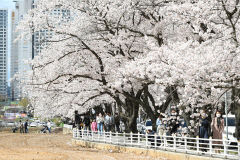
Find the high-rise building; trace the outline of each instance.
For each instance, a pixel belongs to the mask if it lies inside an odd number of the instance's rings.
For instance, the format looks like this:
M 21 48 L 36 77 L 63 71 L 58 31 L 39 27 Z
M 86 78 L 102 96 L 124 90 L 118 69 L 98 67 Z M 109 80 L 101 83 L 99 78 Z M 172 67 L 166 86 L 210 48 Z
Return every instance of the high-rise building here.
M 0 9 L 0 96 L 7 97 L 7 64 L 8 46 L 8 10 L 6 9 Z
M 19 77 L 24 78 L 26 74 L 30 69 L 31 71 L 31 66 L 27 63 L 25 62 L 32 59 L 32 40 L 27 37 L 22 37 L 22 39 L 18 41 L 18 69 Z M 32 7 L 32 0 L 19 0 L 18 5 L 18 9 L 16 5 L 16 12 L 18 16 L 18 22 L 20 22 Z M 21 89 L 20 91 L 20 96 L 22 96 Z M 16 34 L 18 34 L 17 32 Z M 17 6 L 17 3 L 16 4 Z
M 12 100 L 19 99 L 24 96 L 22 92 L 22 85 L 20 81 L 24 80 L 26 74 L 30 69 L 31 71 L 31 66 L 27 63 L 25 62 L 32 59 L 32 39 L 26 38 L 28 37 L 24 37 L 21 39 L 16 41 L 16 37 L 17 38 L 19 34 L 16 30 L 17 26 L 19 23 L 24 17 L 32 7 L 33 1 L 34 0 L 17 0 L 15 4 L 15 9 L 12 13 L 12 18 L 11 16 L 12 24 L 12 40 L 11 45 L 12 43 L 11 50 L 11 70 L 10 74 L 11 78 L 11 96 Z
M 42 50 L 43 49 L 48 46 L 50 39 L 53 37 L 54 33 L 46 29 L 34 33 L 34 42 L 33 40 L 34 46 L 34 54 L 35 56 L 39 54 Z M 51 16 L 52 16 L 54 20 L 58 19 L 58 22 L 51 22 L 51 20 L 49 20 L 49 23 L 52 23 L 53 26 L 58 25 L 60 25 L 69 21 L 70 21 L 71 16 L 70 14 L 70 10 L 62 9 L 59 8 L 52 11 L 51 12 Z
M 12 14 L 12 47 L 11 52 L 12 50 L 11 61 L 11 76 L 12 82 L 11 80 L 12 99 L 19 99 L 25 96 L 23 93 L 22 88 L 22 84 L 18 82 L 24 80 L 26 74 L 30 69 L 31 71 L 31 66 L 25 61 L 30 60 L 40 53 L 44 47 L 45 48 L 48 44 L 48 41 L 52 38 L 53 34 L 51 31 L 47 30 L 43 30 L 36 32 L 32 31 L 34 32 L 33 36 L 29 39 L 29 37 L 24 37 L 21 39 L 17 41 L 15 41 L 19 33 L 16 32 L 16 27 L 28 12 L 30 9 L 34 8 L 34 0 L 18 0 L 14 1 L 16 2 L 15 10 Z M 58 25 L 67 21 L 69 21 L 70 17 L 70 11 L 68 10 L 60 9 L 56 9 L 51 12 L 51 15 L 55 18 L 60 19 L 60 21 L 56 24 Z
M 19 63 L 18 60 L 18 41 L 16 41 L 16 39 L 18 35 L 17 31 L 16 33 L 16 28 L 18 24 L 18 13 L 17 11 L 13 11 L 11 17 L 12 24 L 11 27 L 12 31 L 11 38 L 11 59 L 10 70 L 11 86 L 11 90 L 10 95 L 11 93 L 11 99 L 14 100 L 19 98 L 19 82 L 17 78 L 15 77 L 18 72 Z M 18 3 L 16 3 L 16 10 L 18 7 Z

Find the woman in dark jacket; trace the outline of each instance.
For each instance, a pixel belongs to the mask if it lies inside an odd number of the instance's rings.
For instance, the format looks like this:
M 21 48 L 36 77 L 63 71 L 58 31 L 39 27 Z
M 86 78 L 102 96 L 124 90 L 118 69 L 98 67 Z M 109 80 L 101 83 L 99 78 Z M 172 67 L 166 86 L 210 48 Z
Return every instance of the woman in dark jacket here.
M 209 122 L 207 114 L 204 112 L 201 114 L 200 122 L 199 131 L 199 138 L 201 138 L 208 139 L 210 135 L 211 128 L 210 126 L 210 122 Z M 206 140 L 200 140 L 200 143 L 208 143 L 208 141 Z M 206 145 L 202 145 L 202 147 L 206 147 Z M 205 151 L 206 151 L 206 149 L 202 150 Z

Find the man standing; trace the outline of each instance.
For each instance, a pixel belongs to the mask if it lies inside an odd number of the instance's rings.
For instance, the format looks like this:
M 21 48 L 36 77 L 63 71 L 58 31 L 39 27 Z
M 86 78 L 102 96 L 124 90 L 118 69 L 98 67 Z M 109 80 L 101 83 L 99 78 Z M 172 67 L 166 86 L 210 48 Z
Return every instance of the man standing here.
M 159 116 L 156 121 L 157 131 L 158 136 L 159 135 L 163 135 L 163 126 L 162 117 L 163 119 L 162 115 L 159 115 Z
M 51 132 L 51 124 L 50 120 L 48 120 L 47 124 L 47 128 L 49 132 L 50 134 Z
M 116 130 L 118 132 L 120 132 L 120 118 L 118 114 L 115 114 L 115 120 L 114 118 L 115 122 Z
M 76 109 L 75 114 L 74 123 L 76 128 L 80 130 L 81 129 L 80 125 L 81 121 L 81 119 L 80 115 L 79 115 L 77 110 Z
M 115 121 L 114 116 L 112 116 L 109 112 L 110 122 L 110 131 L 114 132 L 115 130 Z
M 22 121 L 20 119 L 19 124 L 20 133 L 24 133 L 24 125 Z
M 84 129 L 86 130 L 90 130 L 90 119 L 88 115 L 84 115 L 84 120 L 83 121 L 85 128 Z
M 111 129 L 111 119 L 109 115 L 111 114 L 107 113 L 105 117 L 104 123 L 105 123 L 106 128 L 106 132 L 109 132 Z
M 28 133 L 28 120 L 26 120 L 24 124 L 25 133 Z
M 100 114 L 96 117 L 97 125 L 98 133 L 99 131 L 101 135 L 103 131 L 103 129 L 104 118 L 101 113 L 98 113 Z
M 178 127 L 179 127 L 179 124 L 177 122 L 177 114 L 176 110 L 172 109 L 171 112 L 171 118 L 169 122 L 170 129 L 169 133 L 171 134 L 169 135 L 174 135 L 172 134 L 176 135 Z

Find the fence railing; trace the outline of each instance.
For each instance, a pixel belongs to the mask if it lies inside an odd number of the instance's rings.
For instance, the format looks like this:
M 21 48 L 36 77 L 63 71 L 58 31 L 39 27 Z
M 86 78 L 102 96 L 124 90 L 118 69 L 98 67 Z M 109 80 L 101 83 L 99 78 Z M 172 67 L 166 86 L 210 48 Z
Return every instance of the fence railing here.
M 73 138 L 76 139 L 95 142 L 106 143 L 117 145 L 134 147 L 150 149 L 162 150 L 178 152 L 207 156 L 222 158 L 231 159 L 240 159 L 240 143 L 238 142 L 232 144 L 230 140 L 214 139 L 208 138 L 210 139 L 198 138 L 187 137 L 167 136 L 161 136 L 154 134 L 126 133 L 104 132 L 97 132 L 86 130 L 77 130 L 75 127 L 73 130 Z

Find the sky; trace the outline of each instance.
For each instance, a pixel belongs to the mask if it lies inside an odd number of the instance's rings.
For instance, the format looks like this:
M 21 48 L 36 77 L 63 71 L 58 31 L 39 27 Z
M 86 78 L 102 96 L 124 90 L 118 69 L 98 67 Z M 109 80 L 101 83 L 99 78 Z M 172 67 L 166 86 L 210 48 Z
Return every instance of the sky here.
M 13 9 L 14 8 L 14 4 L 13 0 L 0 0 L 0 8 L 4 8 Z
M 9 32 L 8 37 L 8 70 L 7 68 L 8 76 L 8 80 L 10 79 L 10 56 L 11 48 L 10 43 L 11 45 L 10 41 L 11 43 L 11 31 L 10 33 L 11 29 L 11 21 L 10 16 L 8 18 L 8 34 Z M 8 9 L 8 15 L 11 15 L 12 14 L 10 14 L 13 9 L 14 9 L 14 4 L 16 4 L 12 1 L 14 0 L 0 0 L 0 9 Z M 8 81 L 8 85 L 10 85 L 9 81 Z

